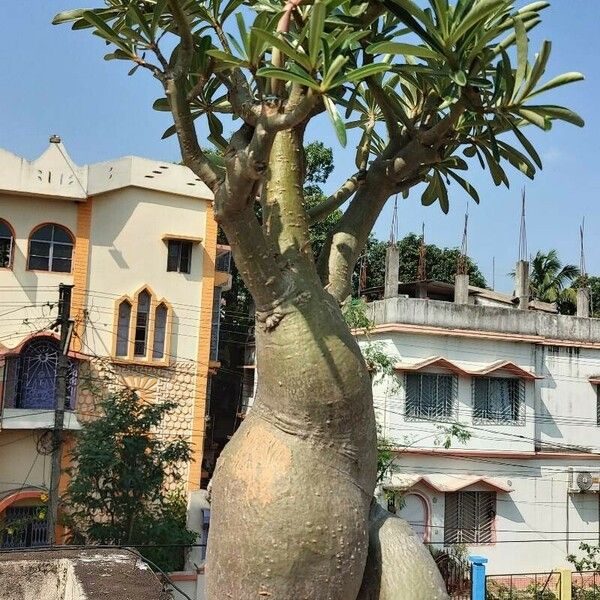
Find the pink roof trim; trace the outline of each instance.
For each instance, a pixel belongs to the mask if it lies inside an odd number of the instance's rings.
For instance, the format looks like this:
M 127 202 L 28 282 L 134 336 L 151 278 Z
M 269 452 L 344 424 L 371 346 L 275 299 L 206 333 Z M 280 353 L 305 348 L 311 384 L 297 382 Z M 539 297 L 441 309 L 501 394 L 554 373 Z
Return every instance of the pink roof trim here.
M 472 371 L 471 374 L 483 376 L 491 374 L 501 370 L 506 371 L 522 379 L 530 380 L 543 379 L 541 376 L 537 376 L 529 371 L 526 370 L 511 361 L 505 361 L 499 360 L 478 371 Z
M 446 369 L 458 375 L 469 376 L 470 373 L 455 363 L 449 360 L 439 356 L 433 356 L 414 364 L 398 363 L 394 366 L 394 370 L 401 371 L 418 371 L 430 367 L 437 367 Z

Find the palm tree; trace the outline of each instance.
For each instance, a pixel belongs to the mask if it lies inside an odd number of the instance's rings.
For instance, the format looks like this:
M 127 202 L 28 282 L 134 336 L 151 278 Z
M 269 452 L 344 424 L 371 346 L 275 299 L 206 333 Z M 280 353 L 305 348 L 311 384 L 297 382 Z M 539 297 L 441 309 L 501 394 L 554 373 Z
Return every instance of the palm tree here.
M 546 253 L 538 251 L 531 263 L 530 289 L 532 298 L 546 302 L 556 302 L 559 306 L 576 302 L 576 291 L 571 285 L 580 273 L 579 268 L 572 264 L 563 265 L 560 260 L 556 249 L 551 249 Z

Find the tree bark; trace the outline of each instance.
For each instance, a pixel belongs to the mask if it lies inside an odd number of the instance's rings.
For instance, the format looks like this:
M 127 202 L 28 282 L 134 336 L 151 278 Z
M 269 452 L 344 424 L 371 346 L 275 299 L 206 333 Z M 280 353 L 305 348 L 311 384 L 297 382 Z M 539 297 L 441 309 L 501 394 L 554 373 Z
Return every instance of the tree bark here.
M 360 351 L 347 326 L 335 301 L 315 285 L 300 298 L 282 305 L 285 315 L 274 330 L 259 330 L 257 337 L 258 392 L 251 411 L 220 457 L 213 480 L 211 529 L 208 549 L 207 590 L 209 600 L 225 599 L 248 600 L 262 597 L 282 600 L 355 600 L 360 588 L 367 555 L 369 510 L 376 478 L 376 434 L 370 378 Z

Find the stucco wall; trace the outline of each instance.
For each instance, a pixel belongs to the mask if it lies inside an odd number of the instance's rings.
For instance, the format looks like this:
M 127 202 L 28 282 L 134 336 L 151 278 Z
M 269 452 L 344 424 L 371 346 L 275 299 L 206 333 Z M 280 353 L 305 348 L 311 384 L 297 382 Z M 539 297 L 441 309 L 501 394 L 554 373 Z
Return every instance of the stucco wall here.
M 75 235 L 77 216 L 77 203 L 73 201 L 66 201 L 51 199 L 36 199 L 33 206 L 31 199 L 21 196 L 9 195 L 0 193 L 0 217 L 11 225 L 15 233 L 12 269 L 0 269 L 0 313 L 12 312 L 0 317 L 0 343 L 9 348 L 17 345 L 25 333 L 30 333 L 51 322 L 52 316 L 56 317 L 56 307 L 53 312 L 42 304 L 49 302 L 55 305 L 58 298 L 58 284 L 63 283 L 68 284 L 72 283 L 72 275 L 67 273 L 53 273 L 27 270 L 28 239 L 33 229 L 42 224 L 50 222 L 58 223 L 66 227 Z
M 37 442 L 41 433 L 37 431 L 5 430 L 0 431 L 0 493 L 9 490 L 17 490 L 26 486 L 47 487 L 50 480 L 50 460 L 48 456 L 38 455 L 37 448 Z M 29 475 L 25 477 L 30 469 Z
M 567 494 L 570 467 L 586 470 L 592 468 L 590 461 L 564 460 L 517 460 L 476 457 L 466 459 L 403 455 L 397 464 L 401 472 L 427 474 L 436 473 L 453 474 L 455 478 L 474 473 L 493 478 L 512 487 L 512 493 L 497 493 L 497 515 L 495 521 L 495 544 L 468 547 L 469 553 L 489 558 L 488 573 L 493 574 L 542 572 L 569 565 L 566 556 L 570 553 L 576 553 L 581 540 L 597 543 L 599 532 L 599 494 Z M 427 499 L 430 518 L 428 525 L 431 543 L 443 549 L 445 495 L 419 483 L 416 490 Z M 467 488 L 467 490 L 487 490 L 486 486 L 480 485 Z

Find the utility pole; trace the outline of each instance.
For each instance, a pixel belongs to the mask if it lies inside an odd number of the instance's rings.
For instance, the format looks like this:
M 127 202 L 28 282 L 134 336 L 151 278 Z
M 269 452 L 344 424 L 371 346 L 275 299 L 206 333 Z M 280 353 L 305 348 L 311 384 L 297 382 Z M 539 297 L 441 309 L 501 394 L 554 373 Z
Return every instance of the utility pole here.
M 72 285 L 59 284 L 58 318 L 56 323 L 60 332 L 60 348 L 58 358 L 55 394 L 55 410 L 52 440 L 52 457 L 48 515 L 48 544 L 52 546 L 55 542 L 55 533 L 57 522 L 59 499 L 59 486 L 61 471 L 62 449 L 62 432 L 64 424 L 64 417 L 65 407 L 68 403 L 69 349 L 73 325 L 70 317 Z

